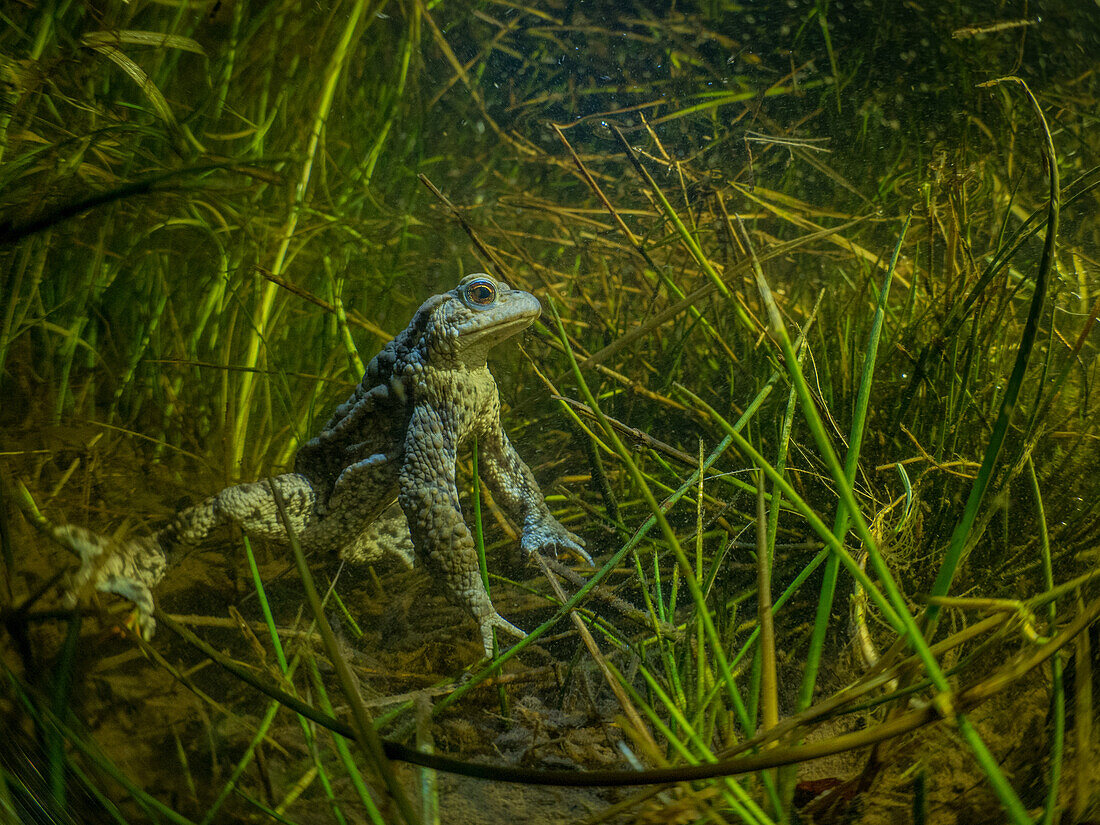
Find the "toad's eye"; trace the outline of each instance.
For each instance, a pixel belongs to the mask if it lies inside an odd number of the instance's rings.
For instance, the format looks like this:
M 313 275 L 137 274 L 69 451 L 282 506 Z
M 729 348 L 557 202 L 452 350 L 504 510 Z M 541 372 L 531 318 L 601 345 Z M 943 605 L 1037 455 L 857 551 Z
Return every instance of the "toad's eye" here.
M 464 288 L 464 296 L 468 305 L 476 309 L 486 308 L 494 304 L 497 297 L 496 285 L 488 279 L 478 279 L 470 282 Z

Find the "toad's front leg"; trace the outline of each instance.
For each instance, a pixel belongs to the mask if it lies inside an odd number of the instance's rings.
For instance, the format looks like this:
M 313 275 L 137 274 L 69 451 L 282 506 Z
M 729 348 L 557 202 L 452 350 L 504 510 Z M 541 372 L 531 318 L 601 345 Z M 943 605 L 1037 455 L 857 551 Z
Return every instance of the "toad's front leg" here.
M 521 548 L 527 558 L 536 551 L 557 557 L 562 552 L 572 553 L 593 566 L 593 560 L 584 547 L 584 540 L 561 525 L 550 513 L 541 490 L 530 469 L 514 449 L 495 416 L 492 423 L 482 432 L 480 444 L 482 451 L 481 475 L 510 515 L 522 524 Z
M 526 634 L 500 616 L 492 604 L 481 577 L 472 535 L 463 519 L 455 479 L 457 439 L 454 429 L 433 408 L 422 406 L 414 410 L 406 438 L 404 462 L 400 472 L 398 500 L 407 520 L 415 550 L 430 574 L 445 587 L 448 595 L 468 610 L 479 624 L 486 656 L 492 658 L 494 627 L 522 639 Z

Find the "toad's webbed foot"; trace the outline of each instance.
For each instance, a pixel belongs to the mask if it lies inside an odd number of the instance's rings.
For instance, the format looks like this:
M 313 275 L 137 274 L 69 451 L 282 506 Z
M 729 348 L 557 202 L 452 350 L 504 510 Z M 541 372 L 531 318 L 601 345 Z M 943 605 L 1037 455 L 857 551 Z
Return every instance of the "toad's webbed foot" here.
M 154 537 L 144 537 L 120 543 L 75 525 L 62 525 L 53 530 L 54 538 L 79 554 L 82 566 L 69 578 L 66 600 L 70 605 L 75 605 L 79 591 L 91 582 L 96 590 L 117 594 L 134 603 L 136 611 L 133 621 L 136 630 L 145 638 L 151 638 L 155 634 L 154 603 L 151 590 L 163 577 L 167 564 L 166 555 Z
M 527 637 L 526 633 L 506 620 L 494 611 L 480 617 L 479 622 L 486 659 L 494 659 L 493 640 L 493 633 L 494 627 L 518 639 L 522 639 Z
M 526 558 L 536 551 L 559 559 L 562 553 L 571 553 L 582 559 L 591 566 L 595 566 L 592 558 L 585 548 L 585 540 L 563 527 L 554 517 L 549 516 L 538 521 L 532 521 L 525 525 L 521 541 L 521 548 Z

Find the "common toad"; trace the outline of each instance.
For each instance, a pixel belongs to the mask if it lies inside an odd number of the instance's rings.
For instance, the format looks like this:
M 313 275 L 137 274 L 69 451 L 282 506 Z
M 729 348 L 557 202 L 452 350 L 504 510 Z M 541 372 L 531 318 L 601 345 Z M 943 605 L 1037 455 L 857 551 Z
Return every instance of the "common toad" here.
M 152 589 L 163 577 L 174 549 L 198 544 L 219 527 L 236 523 L 248 535 L 284 542 L 288 539 L 270 487 L 280 490 L 291 526 L 307 551 L 337 552 L 349 562 L 371 562 L 390 551 L 412 564 L 415 557 L 478 622 L 487 657 L 492 655 L 493 627 L 520 638 L 526 634 L 497 614 L 482 582 L 472 535 L 462 516 L 455 476 L 458 449 L 474 435 L 478 441 L 481 475 L 505 510 L 521 525 L 523 553 L 570 551 L 590 561 L 582 539 L 563 527 L 549 512 L 533 474 L 511 445 L 501 425 L 498 390 L 485 362 L 489 349 L 532 324 L 542 311 L 537 298 L 481 273 L 465 277 L 453 290 L 425 300 L 408 326 L 374 357 L 352 395 L 338 408 L 320 433 L 297 451 L 294 472 L 231 487 L 179 513 L 157 534 L 117 544 L 73 524 L 58 528 L 81 553 L 84 562 L 72 581 L 73 591 L 92 579 L 98 590 L 119 594 L 137 604 L 139 621 L 147 634 L 154 630 Z

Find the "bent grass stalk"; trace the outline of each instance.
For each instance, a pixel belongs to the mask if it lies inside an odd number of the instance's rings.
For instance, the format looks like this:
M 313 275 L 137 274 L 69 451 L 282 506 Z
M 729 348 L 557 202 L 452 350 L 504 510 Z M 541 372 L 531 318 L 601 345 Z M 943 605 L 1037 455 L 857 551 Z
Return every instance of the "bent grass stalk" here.
M 119 784 L 151 818 L 158 815 L 175 825 L 196 825 L 193 821 L 174 810 L 147 792 L 99 750 L 97 745 L 37 701 L 24 687 L 5 662 L 0 662 L 0 668 L 16 696 L 30 717 L 40 729 L 56 729 L 66 744 L 70 745 L 100 771 Z M 67 755 L 68 767 L 78 769 L 72 755 Z

